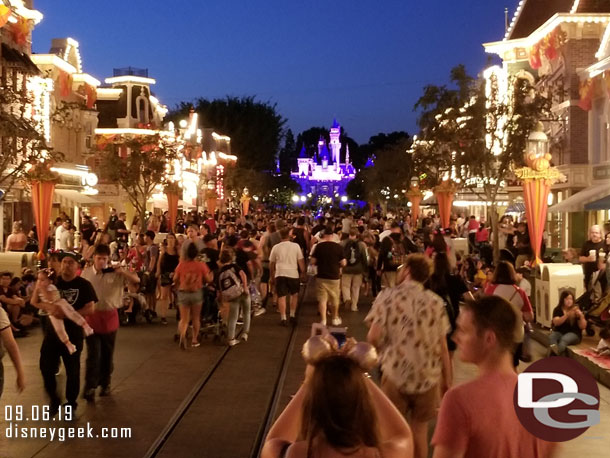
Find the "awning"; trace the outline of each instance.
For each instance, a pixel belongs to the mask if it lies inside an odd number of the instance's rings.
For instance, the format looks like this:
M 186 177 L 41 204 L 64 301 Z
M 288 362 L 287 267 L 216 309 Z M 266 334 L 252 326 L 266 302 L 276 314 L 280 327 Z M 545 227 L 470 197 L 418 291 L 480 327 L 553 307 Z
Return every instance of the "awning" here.
M 166 199 L 160 199 L 154 198 L 153 200 L 152 198 L 153 207 L 156 208 L 163 210 L 167 210 L 168 208 L 168 204 Z M 178 208 L 195 208 L 195 205 L 190 204 L 185 201 L 179 199 L 178 204 Z
M 558 203 L 550 207 L 548 211 L 556 213 L 563 212 L 578 212 L 587 210 L 585 205 L 601 199 L 608 196 L 610 193 L 610 185 L 606 184 L 591 187 L 581 191 Z
M 510 205 L 509 205 L 505 211 L 507 213 L 523 213 L 526 211 L 525 204 L 522 202 L 515 202 Z
M 63 189 L 55 189 L 54 191 L 56 195 L 60 196 L 66 199 L 74 202 L 80 204 L 100 204 L 102 203 L 92 197 L 92 196 L 84 194 L 81 192 L 75 190 Z
M 591 202 L 585 205 L 585 210 L 610 210 L 610 195 L 607 196 L 601 199 Z M 609 191 L 609 195 L 610 193 L 610 189 Z

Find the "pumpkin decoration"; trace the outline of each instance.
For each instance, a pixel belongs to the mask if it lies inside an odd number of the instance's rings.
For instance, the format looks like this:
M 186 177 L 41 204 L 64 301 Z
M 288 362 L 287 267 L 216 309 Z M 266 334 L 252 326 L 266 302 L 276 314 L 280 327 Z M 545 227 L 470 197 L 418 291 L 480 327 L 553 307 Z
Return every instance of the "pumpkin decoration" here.
M 526 162 L 529 167 L 536 171 L 542 171 L 547 170 L 550 166 L 550 162 L 552 158 L 551 154 L 547 153 L 543 156 L 538 156 L 533 153 L 529 153 L 526 158 Z

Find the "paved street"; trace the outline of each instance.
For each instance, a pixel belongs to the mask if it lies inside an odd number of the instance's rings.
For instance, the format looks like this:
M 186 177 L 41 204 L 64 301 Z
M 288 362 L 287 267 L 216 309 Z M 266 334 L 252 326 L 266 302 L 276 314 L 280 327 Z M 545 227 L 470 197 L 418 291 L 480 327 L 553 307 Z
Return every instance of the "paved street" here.
M 117 345 L 117 354 L 112 396 L 98 399 L 95 405 L 79 404 L 78 420 L 64 426 L 79 426 L 89 424 L 98 432 L 103 427 L 129 427 L 133 430 L 131 439 L 69 439 L 63 442 L 40 439 L 6 439 L 5 434 L 6 421 L 0 439 L 0 458 L 10 458 L 87 456 L 92 457 L 143 457 L 162 433 L 191 391 L 200 384 L 225 351 L 225 347 L 207 339 L 200 348 L 182 352 L 173 344 L 174 322 L 171 318 L 169 326 L 144 324 L 120 329 Z M 278 326 L 278 315 L 273 312 L 254 319 L 250 340 L 231 349 L 190 406 L 156 456 L 165 457 L 246 457 L 250 455 L 265 418 L 290 334 L 290 329 Z M 5 365 L 7 384 L 1 406 L 23 404 L 25 412 L 30 412 L 30 406 L 44 404 L 45 400 L 38 365 L 38 353 L 41 337 L 37 329 L 31 336 L 19 341 L 26 365 L 28 387 L 22 395 L 16 397 L 13 384 L 14 372 L 9 362 Z M 309 335 L 311 324 L 316 317 L 315 305 L 308 294 L 301 314 L 276 412 L 277 416 L 301 383 L 304 367 L 300 354 L 301 345 Z M 564 446 L 560 457 L 586 456 L 594 458 L 606 456 L 602 444 L 610 444 L 610 390 L 600 385 L 602 399 L 601 424 L 590 429 L 582 436 Z M 368 307 L 362 307 L 359 313 L 344 312 L 343 317 L 350 334 L 361 340 L 367 332 L 361 321 Z M 474 376 L 474 368 L 455 359 L 456 384 Z M 537 344 L 536 353 L 541 356 L 545 350 Z

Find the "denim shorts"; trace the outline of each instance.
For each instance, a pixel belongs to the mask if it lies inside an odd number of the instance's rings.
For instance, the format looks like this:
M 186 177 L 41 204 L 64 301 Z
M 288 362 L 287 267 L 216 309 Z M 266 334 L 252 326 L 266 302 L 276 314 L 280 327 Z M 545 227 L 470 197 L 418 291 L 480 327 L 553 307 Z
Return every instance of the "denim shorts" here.
M 178 290 L 178 305 L 184 306 L 188 306 L 201 305 L 203 302 L 203 290 L 191 291 L 182 291 Z

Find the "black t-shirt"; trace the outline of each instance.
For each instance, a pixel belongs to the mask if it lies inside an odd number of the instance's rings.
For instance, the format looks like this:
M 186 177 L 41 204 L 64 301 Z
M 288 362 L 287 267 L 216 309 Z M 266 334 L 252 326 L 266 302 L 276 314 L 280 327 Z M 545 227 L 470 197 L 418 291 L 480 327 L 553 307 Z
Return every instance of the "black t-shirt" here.
M 553 326 L 553 330 L 559 332 L 563 334 L 570 332 L 572 332 L 580 336 L 582 335 L 582 331 L 578 325 L 579 319 L 574 316 L 574 320 L 571 324 L 569 318 L 565 320 L 565 322 L 559 326 Z M 564 315 L 563 310 L 561 305 L 559 305 L 554 308 L 553 313 L 553 318 L 557 317 L 561 317 Z
M 592 262 L 587 262 L 583 263 L 583 269 L 585 282 L 587 287 L 592 274 L 597 270 L 597 261 L 599 254 L 599 250 L 604 247 L 604 242 L 602 241 L 595 243 L 589 240 L 587 240 L 583 245 L 580 255 L 588 257 L 590 250 L 596 250 L 596 261 Z
M 517 231 L 515 235 L 516 239 L 516 245 L 515 247 L 518 255 L 531 255 L 532 253 L 529 235 L 527 231 L 523 233 Z
M 201 252 L 203 256 L 202 261 L 206 263 L 210 270 L 214 272 L 218 269 L 219 250 L 207 247 L 203 249 L 202 248 Z
M 236 252 L 236 258 L 235 262 L 238 267 L 245 272 L 248 280 L 249 282 L 251 279 L 250 269 L 248 267 L 248 263 L 252 258 L 253 252 L 248 252 L 239 248 Z
M 82 224 L 81 223 L 80 229 L 82 236 L 82 238 L 86 240 L 91 243 L 92 243 L 93 236 L 95 232 L 95 226 L 89 221 L 86 222 Z
M 60 293 L 62 298 L 64 299 L 77 311 L 83 308 L 88 302 L 97 302 L 98 298 L 93 287 L 89 281 L 81 277 L 77 277 L 70 281 L 65 281 L 60 276 L 55 284 Z M 81 341 L 83 337 L 82 327 L 68 319 L 64 319 L 64 325 L 67 333 L 72 343 L 77 345 L 77 341 Z M 52 326 L 47 326 L 46 331 L 47 336 L 52 336 L 56 337 L 54 330 Z
M 3 296 L 8 299 L 12 299 L 15 294 L 14 290 L 12 288 L 8 287 L 5 289 L 1 287 L 0 288 L 0 296 Z M 0 300 L 0 304 L 4 310 L 8 313 L 8 309 L 7 308 L 8 304 L 3 301 Z
M 325 241 L 316 244 L 312 256 L 316 259 L 316 263 L 318 271 L 317 277 L 323 279 L 329 279 L 336 280 L 340 279 L 340 262 L 344 259 L 343 248 L 340 244 L 330 241 Z
M 126 231 L 127 229 L 125 224 L 124 221 L 123 221 L 119 219 L 115 224 L 115 229 L 117 232 L 116 237 L 117 235 L 117 240 L 127 243 L 129 234 L 127 232 L 123 233 L 117 231 L 122 230 Z

